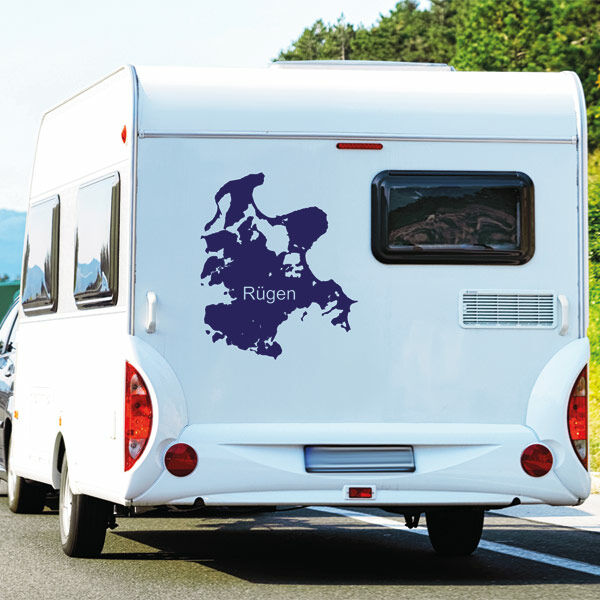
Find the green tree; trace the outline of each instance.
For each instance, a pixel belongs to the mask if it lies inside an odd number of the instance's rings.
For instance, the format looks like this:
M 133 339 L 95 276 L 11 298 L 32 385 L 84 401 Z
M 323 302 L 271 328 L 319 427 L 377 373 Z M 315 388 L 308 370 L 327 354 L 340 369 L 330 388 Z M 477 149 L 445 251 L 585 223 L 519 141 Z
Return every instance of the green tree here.
M 465 0 L 432 0 L 430 10 L 431 15 L 429 20 L 427 32 L 428 45 L 432 58 L 431 62 L 452 63 L 456 48 L 456 43 L 457 21 L 459 14 L 459 8 Z
M 357 32 L 352 44 L 352 58 L 368 60 L 418 62 L 420 61 L 431 62 L 432 55 L 428 35 L 431 13 L 419 10 L 417 1 L 411 0 L 404 0 L 397 3 L 394 9 L 386 16 L 381 15 L 379 21 L 370 29 L 361 28 Z
M 589 110 L 588 115 L 590 147 L 594 148 L 600 146 L 600 90 L 596 84 L 600 59 L 600 2 L 593 0 L 462 0 L 458 6 L 458 15 L 455 19 L 456 33 L 456 52 L 452 62 L 458 69 L 494 71 L 558 71 L 569 70 L 577 72 L 582 82 Z
M 420 9 L 416 0 L 402 0 L 386 15 L 382 15 L 370 29 L 346 24 L 342 16 L 335 25 L 327 25 L 321 20 L 306 29 L 287 51 L 282 51 L 278 57 L 283 60 L 353 59 L 416 62 L 447 62 L 462 70 L 533 71 L 554 71 L 571 70 L 577 72 L 582 82 L 588 106 L 588 124 L 590 149 L 600 147 L 600 89 L 597 84 L 600 62 L 600 0 L 432 0 L 429 9 Z
M 311 27 L 305 29 L 288 50 L 280 52 L 278 59 L 283 60 L 319 60 L 328 59 L 349 60 L 387 60 L 411 62 L 446 62 L 453 56 L 455 45 L 455 21 L 457 10 L 456 6 L 464 0 L 432 0 L 431 10 L 421 10 L 415 0 L 404 0 L 397 3 L 387 16 L 381 15 L 377 23 L 371 28 L 357 27 L 346 23 L 343 14 L 334 25 L 326 24 L 321 20 L 316 21 Z
M 335 25 L 325 24 L 320 18 L 310 28 L 305 28 L 299 38 L 294 42 L 288 50 L 280 52 L 278 60 L 347 60 L 351 58 L 351 43 L 355 36 L 354 26 L 346 23 L 342 14 Z

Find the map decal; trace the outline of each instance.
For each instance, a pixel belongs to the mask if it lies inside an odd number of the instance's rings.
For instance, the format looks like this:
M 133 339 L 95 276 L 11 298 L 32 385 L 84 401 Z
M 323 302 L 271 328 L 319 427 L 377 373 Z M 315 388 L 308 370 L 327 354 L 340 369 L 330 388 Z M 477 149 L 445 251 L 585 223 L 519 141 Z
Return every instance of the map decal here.
M 297 311 L 301 311 L 300 322 L 307 316 L 309 307 L 315 303 L 322 311 L 322 316 L 329 315 L 330 324 L 350 331 L 349 316 L 351 307 L 356 301 L 349 298 L 335 280 L 322 281 L 316 278 L 308 264 L 306 254 L 315 242 L 328 231 L 327 213 L 316 207 L 303 208 L 279 216 L 269 217 L 259 209 L 253 197 L 254 189 L 264 183 L 265 177 L 262 172 L 227 182 L 215 195 L 216 215 L 205 225 L 206 260 L 200 278 L 210 286 L 224 286 L 226 298 L 223 303 L 206 305 L 204 321 L 208 327 L 206 331 L 215 343 L 221 340 L 240 349 L 275 358 L 282 354 L 282 347 L 276 340 L 279 326 Z M 225 197 L 230 199 L 228 206 Z

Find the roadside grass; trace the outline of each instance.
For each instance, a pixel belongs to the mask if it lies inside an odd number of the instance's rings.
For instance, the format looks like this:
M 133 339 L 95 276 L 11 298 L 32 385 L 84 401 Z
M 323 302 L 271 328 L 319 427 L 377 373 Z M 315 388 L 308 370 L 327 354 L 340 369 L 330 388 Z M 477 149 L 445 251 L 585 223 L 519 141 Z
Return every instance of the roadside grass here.
M 590 313 L 588 333 L 591 349 L 591 355 L 589 369 L 589 433 L 591 461 L 590 466 L 591 471 L 600 471 L 600 264 L 593 262 L 590 266 Z
M 591 457 L 590 466 L 591 471 L 600 471 L 600 149 L 593 154 L 589 156 L 589 210 L 590 266 L 590 309 L 588 335 L 591 347 L 591 355 L 589 369 L 589 427 L 590 453 Z

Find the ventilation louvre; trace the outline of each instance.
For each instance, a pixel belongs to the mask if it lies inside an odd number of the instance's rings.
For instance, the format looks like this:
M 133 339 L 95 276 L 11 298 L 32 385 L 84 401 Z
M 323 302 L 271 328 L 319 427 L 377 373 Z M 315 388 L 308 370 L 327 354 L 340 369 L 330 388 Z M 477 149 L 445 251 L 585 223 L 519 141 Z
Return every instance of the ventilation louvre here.
M 461 293 L 459 320 L 461 326 L 467 328 L 518 328 L 551 329 L 556 327 L 557 322 L 556 295 L 551 292 L 542 292 L 480 291 L 468 290 Z

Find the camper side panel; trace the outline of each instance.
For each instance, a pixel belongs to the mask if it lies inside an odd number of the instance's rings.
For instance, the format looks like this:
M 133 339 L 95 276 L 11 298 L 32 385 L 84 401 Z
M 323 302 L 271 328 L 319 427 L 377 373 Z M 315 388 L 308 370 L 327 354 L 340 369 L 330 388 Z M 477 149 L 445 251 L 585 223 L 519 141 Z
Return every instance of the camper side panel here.
M 118 498 L 123 470 L 122 428 L 125 360 L 123 346 L 128 329 L 128 311 L 130 295 L 130 244 L 132 183 L 133 85 L 131 72 L 125 68 L 48 113 L 43 119 L 37 148 L 28 221 L 22 294 L 24 302 L 17 342 L 17 378 L 13 408 L 15 412 L 13 462 L 18 474 L 58 486 L 57 448 L 62 439 L 66 449 L 74 492 L 84 486 L 88 494 Z M 42 305 L 50 283 L 55 298 L 51 307 Z M 44 217 L 48 203 L 54 206 L 54 217 Z

